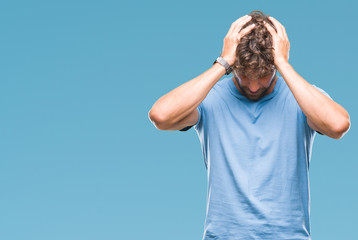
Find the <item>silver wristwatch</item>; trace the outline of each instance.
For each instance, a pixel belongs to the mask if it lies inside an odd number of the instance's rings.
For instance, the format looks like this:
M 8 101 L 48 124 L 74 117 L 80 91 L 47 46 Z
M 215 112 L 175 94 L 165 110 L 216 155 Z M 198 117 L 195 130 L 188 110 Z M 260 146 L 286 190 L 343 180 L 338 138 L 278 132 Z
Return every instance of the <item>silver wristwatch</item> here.
M 226 75 L 228 75 L 232 72 L 232 68 L 231 67 L 227 62 L 225 59 L 220 56 L 214 61 L 213 65 L 214 64 L 217 62 L 221 64 L 226 70 Z

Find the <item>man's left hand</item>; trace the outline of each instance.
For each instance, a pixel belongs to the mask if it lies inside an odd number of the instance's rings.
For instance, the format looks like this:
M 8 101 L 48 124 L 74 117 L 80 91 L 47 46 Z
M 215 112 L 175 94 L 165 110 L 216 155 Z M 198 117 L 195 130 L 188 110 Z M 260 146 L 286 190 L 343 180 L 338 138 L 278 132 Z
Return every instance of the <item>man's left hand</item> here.
M 278 66 L 282 64 L 288 63 L 290 45 L 285 28 L 281 23 L 272 17 L 270 15 L 269 20 L 273 23 L 277 30 L 277 33 L 276 31 L 269 23 L 265 22 L 265 25 L 267 29 L 271 34 L 273 40 L 274 54 L 274 62 L 277 68 Z

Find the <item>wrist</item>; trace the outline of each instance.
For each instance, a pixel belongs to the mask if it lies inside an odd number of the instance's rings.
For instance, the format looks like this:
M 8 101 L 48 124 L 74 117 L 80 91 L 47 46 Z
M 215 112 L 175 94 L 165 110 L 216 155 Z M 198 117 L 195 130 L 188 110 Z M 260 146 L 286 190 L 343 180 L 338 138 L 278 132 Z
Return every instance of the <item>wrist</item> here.
M 219 74 L 225 75 L 226 73 L 226 68 L 222 65 L 219 63 L 217 62 L 213 64 L 212 68 L 213 68 L 219 71 L 221 73 Z
M 228 75 L 232 72 L 232 68 L 228 62 L 221 56 L 219 56 L 214 62 L 213 64 L 218 63 L 223 66 L 226 72 L 225 74 Z
M 225 56 L 221 56 L 232 68 L 233 64 L 234 66 L 235 60 L 233 60 L 229 57 Z
M 283 59 L 280 59 L 275 62 L 276 66 L 285 65 L 289 64 L 288 61 L 282 58 Z
M 283 61 L 279 61 L 275 64 L 277 69 L 280 71 L 280 69 L 283 69 L 288 67 L 291 65 L 287 62 L 289 61 L 281 60 Z

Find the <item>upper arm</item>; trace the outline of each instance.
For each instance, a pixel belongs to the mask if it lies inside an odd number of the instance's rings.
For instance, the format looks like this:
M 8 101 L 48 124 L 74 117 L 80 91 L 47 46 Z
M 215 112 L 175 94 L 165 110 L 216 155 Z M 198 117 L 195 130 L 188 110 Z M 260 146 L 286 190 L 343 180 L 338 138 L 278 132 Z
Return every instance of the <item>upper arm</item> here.
M 199 118 L 199 113 L 197 109 L 196 107 L 191 113 L 181 120 L 175 124 L 170 127 L 164 130 L 181 130 L 185 131 L 187 130 L 198 122 Z

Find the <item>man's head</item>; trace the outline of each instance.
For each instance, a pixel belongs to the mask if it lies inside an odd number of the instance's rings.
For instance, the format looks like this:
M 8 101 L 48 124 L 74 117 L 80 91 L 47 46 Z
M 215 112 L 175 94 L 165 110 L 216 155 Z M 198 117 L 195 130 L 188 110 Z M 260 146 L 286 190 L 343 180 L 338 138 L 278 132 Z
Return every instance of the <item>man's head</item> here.
M 256 101 L 258 100 L 265 95 L 271 93 L 275 84 L 277 80 L 276 73 L 277 69 L 274 69 L 272 74 L 261 78 L 251 79 L 248 78 L 244 76 L 239 76 L 234 73 L 234 77 L 236 81 L 237 85 L 237 87 L 242 94 L 251 100 Z
M 271 25 L 276 31 L 276 28 L 272 22 L 268 19 L 269 15 L 265 15 L 260 11 L 252 11 L 249 15 L 252 17 L 250 21 L 245 24 L 242 28 L 243 29 L 247 26 L 255 22 L 255 26 L 253 30 L 241 38 L 236 50 L 237 60 L 233 66 L 233 73 L 243 94 L 247 97 L 253 100 L 257 100 L 267 93 L 268 89 L 272 86 L 273 80 L 275 80 L 275 76 L 273 76 L 275 70 L 274 59 L 273 43 L 271 34 L 264 25 L 264 21 Z M 251 93 L 256 91 L 256 94 Z

